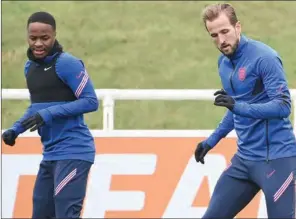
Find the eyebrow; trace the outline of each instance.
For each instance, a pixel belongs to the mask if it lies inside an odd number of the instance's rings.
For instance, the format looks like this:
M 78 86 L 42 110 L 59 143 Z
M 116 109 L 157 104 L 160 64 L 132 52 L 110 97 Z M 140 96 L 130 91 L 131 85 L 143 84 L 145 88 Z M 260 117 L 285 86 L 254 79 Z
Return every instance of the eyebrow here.
M 38 37 L 41 37 L 49 36 L 49 34 L 41 34 L 43 35 L 38 35 Z M 30 37 L 34 36 L 32 37 L 37 37 L 35 34 L 29 34 Z

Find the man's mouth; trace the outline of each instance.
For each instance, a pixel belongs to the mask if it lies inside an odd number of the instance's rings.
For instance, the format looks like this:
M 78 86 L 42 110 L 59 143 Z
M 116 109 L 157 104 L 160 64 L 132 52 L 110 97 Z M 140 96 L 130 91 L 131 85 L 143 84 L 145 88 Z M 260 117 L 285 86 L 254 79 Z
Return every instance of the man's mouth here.
M 225 45 L 221 47 L 223 48 L 222 49 L 228 48 L 230 45 Z
M 33 50 L 34 55 L 35 55 L 39 56 L 44 54 L 45 52 L 45 50 Z

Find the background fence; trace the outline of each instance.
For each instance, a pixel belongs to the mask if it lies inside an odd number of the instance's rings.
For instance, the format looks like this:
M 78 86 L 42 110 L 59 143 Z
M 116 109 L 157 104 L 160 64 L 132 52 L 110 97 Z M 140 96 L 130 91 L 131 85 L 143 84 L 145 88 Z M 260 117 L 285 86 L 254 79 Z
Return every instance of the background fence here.
M 95 89 L 96 93 L 98 97 L 101 101 L 101 105 L 103 112 L 103 131 L 110 131 L 114 130 L 114 119 L 115 101 L 118 100 L 169 100 L 173 101 L 192 100 L 205 100 L 214 101 L 214 92 L 218 89 Z M 2 99 L 17 100 L 29 100 L 29 93 L 27 89 L 2 89 Z M 292 101 L 293 111 L 294 114 L 292 124 L 293 122 L 294 133 L 296 129 L 296 89 L 290 89 Z

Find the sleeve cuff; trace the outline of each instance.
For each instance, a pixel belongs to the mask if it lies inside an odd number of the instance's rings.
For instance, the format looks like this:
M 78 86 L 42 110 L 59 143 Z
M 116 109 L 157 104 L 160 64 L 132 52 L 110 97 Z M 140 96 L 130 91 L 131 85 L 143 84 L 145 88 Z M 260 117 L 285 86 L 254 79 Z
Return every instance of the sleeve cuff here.
M 38 112 L 42 118 L 44 120 L 45 124 L 50 125 L 52 122 L 52 115 L 48 109 L 41 109 L 43 110 L 39 110 Z
M 232 111 L 234 114 L 241 115 L 241 112 L 247 109 L 246 108 L 246 107 L 244 103 L 235 103 L 233 108 Z
M 206 139 L 205 143 L 211 147 L 212 148 L 218 143 L 220 139 L 218 139 L 214 136 L 216 135 L 212 135 L 207 139 Z
M 24 130 L 21 125 L 20 127 L 13 126 L 13 127 L 9 129 L 12 130 L 16 133 L 17 137 L 20 133 L 24 132 Z

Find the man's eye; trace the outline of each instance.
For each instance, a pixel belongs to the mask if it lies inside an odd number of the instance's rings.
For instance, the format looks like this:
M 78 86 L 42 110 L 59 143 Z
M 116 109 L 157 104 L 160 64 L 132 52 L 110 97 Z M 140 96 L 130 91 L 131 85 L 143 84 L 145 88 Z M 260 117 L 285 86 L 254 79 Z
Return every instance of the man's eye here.
M 48 40 L 50 38 L 48 37 L 42 37 L 42 40 Z
M 223 35 L 224 34 L 225 34 L 229 32 L 229 30 L 223 30 L 221 31 Z

